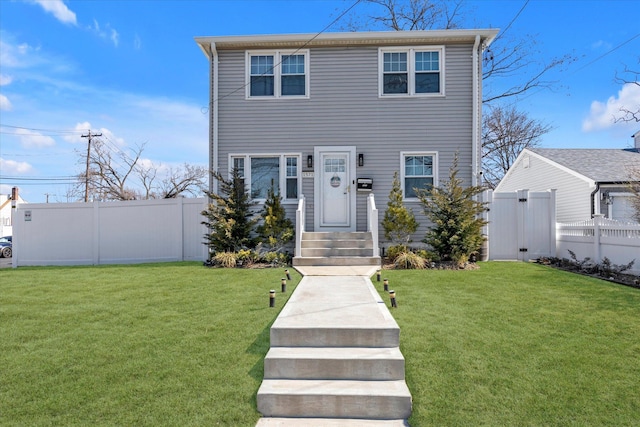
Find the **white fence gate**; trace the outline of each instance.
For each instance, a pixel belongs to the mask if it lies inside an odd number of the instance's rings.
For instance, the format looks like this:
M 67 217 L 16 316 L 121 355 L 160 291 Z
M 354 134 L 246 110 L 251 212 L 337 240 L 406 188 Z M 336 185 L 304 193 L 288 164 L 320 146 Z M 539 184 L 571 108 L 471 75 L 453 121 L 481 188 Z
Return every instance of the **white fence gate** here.
M 138 201 L 46 204 L 19 204 L 13 213 L 13 266 L 50 265 L 87 265 L 176 261 L 192 260 L 203 261 L 209 256 L 203 240 L 207 230 L 201 223 L 204 219 L 200 213 L 207 207 L 207 199 L 176 198 Z
M 525 261 L 542 257 L 553 257 L 556 253 L 556 194 L 554 189 L 544 192 L 530 192 L 526 190 L 519 190 L 515 192 L 507 192 L 495 193 L 489 190 L 485 194 L 485 199 L 488 203 L 489 210 L 487 214 L 488 223 L 486 232 L 489 242 L 488 248 L 490 260 L 518 260 Z

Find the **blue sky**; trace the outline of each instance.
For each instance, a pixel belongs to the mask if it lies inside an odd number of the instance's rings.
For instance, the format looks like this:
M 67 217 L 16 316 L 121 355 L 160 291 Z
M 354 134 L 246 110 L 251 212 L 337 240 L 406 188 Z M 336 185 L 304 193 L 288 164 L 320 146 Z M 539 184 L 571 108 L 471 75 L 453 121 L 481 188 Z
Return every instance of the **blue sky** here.
M 147 0 L 73 1 L 52 0 L 0 1 L 0 193 L 9 194 L 11 186 L 19 185 L 22 197 L 29 202 L 55 202 L 65 202 L 68 186 L 66 179 L 83 171 L 80 153 L 86 150 L 86 139 L 79 137 L 89 129 L 101 133 L 122 150 L 145 143 L 144 160 L 167 168 L 185 163 L 208 165 L 208 63 L 192 38 L 200 36 L 321 32 L 356 1 L 352 0 L 154 1 Z M 637 0 L 580 1 L 564 0 L 468 0 L 463 28 L 505 28 L 503 43 L 518 39 L 535 43 L 530 59 L 544 63 L 565 54 L 574 55 L 576 61 L 548 77 L 557 82 L 552 90 L 535 90 L 516 101 L 517 108 L 553 127 L 541 145 L 552 148 L 624 148 L 632 145 L 631 135 L 640 129 L 640 124 L 613 124 L 611 118 L 621 105 L 640 106 L 640 89 L 614 81 L 616 72 L 621 73 L 626 65 L 637 71 L 640 67 L 640 5 Z M 375 12 L 372 6 L 360 1 L 347 16 L 368 16 Z M 347 22 L 344 17 L 326 31 L 345 31 Z M 493 82 L 497 91 L 510 82 Z

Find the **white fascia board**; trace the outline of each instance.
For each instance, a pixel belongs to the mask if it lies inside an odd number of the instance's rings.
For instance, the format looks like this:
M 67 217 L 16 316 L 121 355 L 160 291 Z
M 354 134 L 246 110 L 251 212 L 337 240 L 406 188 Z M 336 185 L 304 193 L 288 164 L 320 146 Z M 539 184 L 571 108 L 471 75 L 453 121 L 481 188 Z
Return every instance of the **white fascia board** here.
M 210 54 L 211 48 L 210 49 L 211 44 L 212 44 L 210 40 L 205 40 L 202 38 L 195 38 L 196 42 L 201 50 L 208 59 L 212 58 Z
M 438 43 L 465 42 L 474 43 L 476 36 L 480 36 L 483 40 L 484 45 L 488 46 L 494 39 L 498 33 L 498 29 L 474 29 L 470 30 L 439 30 L 417 31 L 340 32 L 335 32 L 300 34 L 290 34 L 260 35 L 195 37 L 195 42 L 201 46 L 213 42 L 221 49 L 237 49 L 258 48 L 264 46 L 289 47 L 303 47 L 341 45 L 378 45 L 408 43 Z
M 517 168 L 523 160 L 524 156 L 532 156 L 575 177 L 587 183 L 590 188 L 595 188 L 597 183 L 593 180 L 573 170 L 555 162 L 526 148 L 520 152 L 520 153 L 513 164 L 499 183 L 494 190 L 494 192 L 501 192 L 501 185 Z

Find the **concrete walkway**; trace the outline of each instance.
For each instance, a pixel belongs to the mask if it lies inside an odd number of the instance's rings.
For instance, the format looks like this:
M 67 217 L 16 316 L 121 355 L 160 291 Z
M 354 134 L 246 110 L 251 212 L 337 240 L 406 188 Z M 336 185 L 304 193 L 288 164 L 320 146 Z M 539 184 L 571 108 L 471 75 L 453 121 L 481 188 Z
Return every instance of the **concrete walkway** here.
M 369 278 L 379 268 L 375 266 L 330 266 L 326 267 L 298 266 L 297 270 L 304 276 L 271 328 L 271 348 L 265 359 L 265 378 L 258 392 L 258 409 L 265 417 L 258 422 L 257 427 L 320 426 L 332 427 L 343 426 L 396 427 L 409 425 L 404 421 L 411 413 L 411 396 L 404 380 L 404 359 L 399 350 L 399 328 Z

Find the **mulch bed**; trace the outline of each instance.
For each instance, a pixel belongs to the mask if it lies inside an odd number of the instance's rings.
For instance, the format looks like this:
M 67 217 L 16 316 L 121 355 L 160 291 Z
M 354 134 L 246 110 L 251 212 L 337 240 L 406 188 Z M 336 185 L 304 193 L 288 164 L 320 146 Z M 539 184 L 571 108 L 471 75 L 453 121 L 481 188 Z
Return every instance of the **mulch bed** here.
M 561 259 L 551 259 L 543 258 L 536 261 L 541 264 L 546 265 L 565 271 L 599 279 L 622 285 L 640 289 L 640 277 L 632 274 L 618 273 L 611 273 L 608 275 L 604 275 L 600 272 L 592 272 L 583 270 L 580 266 L 567 260 Z

